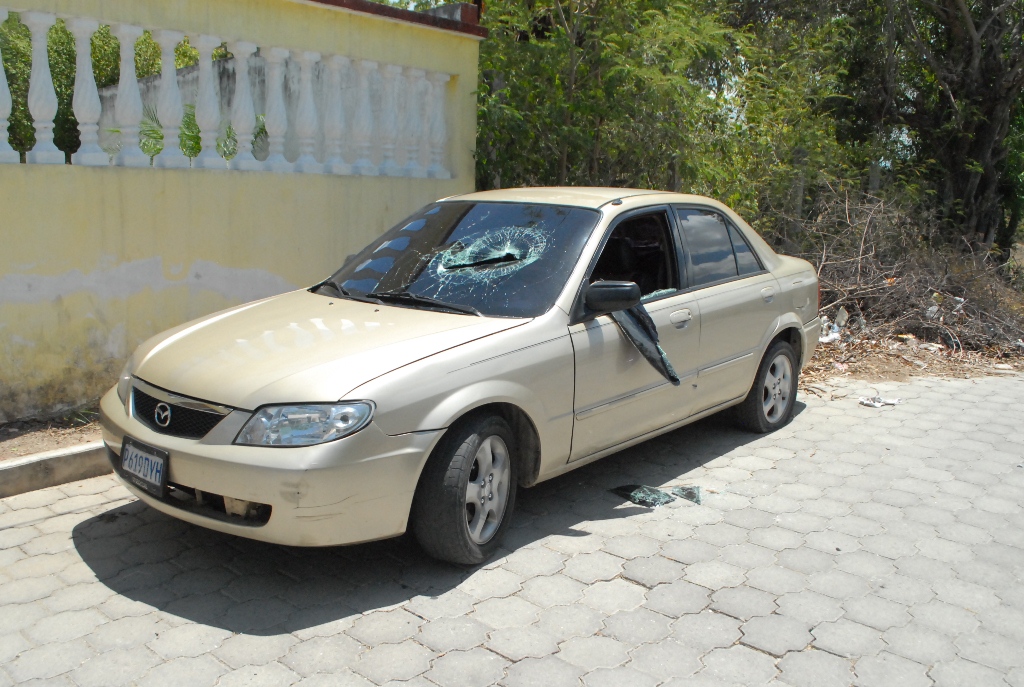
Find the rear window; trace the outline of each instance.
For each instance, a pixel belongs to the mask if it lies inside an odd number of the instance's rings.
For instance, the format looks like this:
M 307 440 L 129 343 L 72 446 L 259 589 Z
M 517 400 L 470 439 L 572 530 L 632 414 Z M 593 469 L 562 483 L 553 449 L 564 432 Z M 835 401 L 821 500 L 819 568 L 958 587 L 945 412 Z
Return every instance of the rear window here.
M 745 275 L 760 272 L 762 268 L 756 256 L 753 252 L 742 233 L 733 225 L 729 223 L 729 232 L 732 239 L 733 246 L 735 253 L 738 271 L 740 275 Z
M 693 287 L 708 284 L 737 276 L 737 263 L 735 258 L 727 224 L 719 214 L 709 210 L 690 208 L 679 208 L 677 211 L 690 259 Z

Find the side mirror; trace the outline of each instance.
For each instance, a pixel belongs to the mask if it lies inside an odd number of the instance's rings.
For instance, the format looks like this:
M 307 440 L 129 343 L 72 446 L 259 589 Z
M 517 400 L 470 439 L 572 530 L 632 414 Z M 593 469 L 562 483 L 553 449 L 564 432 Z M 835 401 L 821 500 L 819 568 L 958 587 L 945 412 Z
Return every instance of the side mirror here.
M 621 281 L 599 281 L 591 284 L 587 287 L 584 300 L 586 307 L 591 311 L 606 313 L 629 309 L 639 304 L 641 300 L 641 292 L 639 287 L 635 282 Z

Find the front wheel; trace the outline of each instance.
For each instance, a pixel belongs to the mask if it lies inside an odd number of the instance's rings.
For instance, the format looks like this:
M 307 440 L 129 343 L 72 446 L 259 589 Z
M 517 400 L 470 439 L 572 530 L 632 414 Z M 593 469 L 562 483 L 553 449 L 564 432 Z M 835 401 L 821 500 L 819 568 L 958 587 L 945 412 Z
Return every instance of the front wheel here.
M 792 419 L 796 397 L 799 368 L 795 351 L 788 342 L 778 341 L 770 347 L 762 360 L 752 387 L 746 398 L 736 409 L 736 416 L 740 425 L 751 432 L 760 433 L 769 433 L 785 425 Z
M 461 564 L 478 564 L 490 557 L 496 549 L 511 517 L 515 502 L 517 479 L 516 443 L 511 429 L 505 420 L 497 416 L 477 416 L 456 424 L 451 428 L 428 460 L 416 491 L 412 509 L 413 533 L 423 549 L 434 558 Z

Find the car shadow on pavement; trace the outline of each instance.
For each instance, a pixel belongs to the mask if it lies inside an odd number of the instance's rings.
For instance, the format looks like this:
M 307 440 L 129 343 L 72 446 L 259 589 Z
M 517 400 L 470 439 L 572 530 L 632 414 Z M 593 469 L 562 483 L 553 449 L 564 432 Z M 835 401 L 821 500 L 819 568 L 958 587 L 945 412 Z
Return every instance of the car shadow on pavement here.
M 344 623 L 360 613 L 402 604 L 421 596 L 424 603 L 445 595 L 480 570 L 439 563 L 424 555 L 410 535 L 384 541 L 345 547 L 301 548 L 272 545 L 223 534 L 176 520 L 135 501 L 115 508 L 80 523 L 73 530 L 73 542 L 80 556 L 100 581 L 119 596 L 113 598 L 124 615 L 146 614 L 148 606 L 189 621 L 240 633 L 266 635 L 305 630 L 330 623 Z M 759 436 L 735 429 L 727 418 L 711 417 L 628 449 L 519 493 L 516 515 L 495 560 L 549 537 L 588 538 L 587 524 L 613 531 L 615 521 L 649 511 L 609 492 L 611 488 L 625 484 L 685 484 L 688 473 L 715 458 L 756 440 Z M 457 605 L 469 599 L 462 592 L 446 596 L 443 602 Z M 666 507 L 688 507 L 681 502 Z

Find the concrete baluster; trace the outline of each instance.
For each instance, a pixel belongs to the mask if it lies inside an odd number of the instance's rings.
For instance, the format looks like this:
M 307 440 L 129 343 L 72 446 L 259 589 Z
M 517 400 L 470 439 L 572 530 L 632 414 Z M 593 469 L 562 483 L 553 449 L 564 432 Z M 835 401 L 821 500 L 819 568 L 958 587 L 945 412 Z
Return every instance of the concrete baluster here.
M 324 165 L 316 161 L 314 154 L 316 137 L 320 124 L 313 93 L 313 67 L 320 59 L 320 53 L 308 51 L 294 51 L 292 56 L 300 66 L 300 79 L 296 121 L 296 132 L 298 139 L 300 155 L 295 164 L 295 171 L 305 173 L 324 173 Z
M 407 160 L 403 173 L 407 176 L 420 178 L 426 176 L 426 169 L 420 161 L 424 127 L 424 88 L 426 72 L 420 69 L 406 67 L 405 71 L 404 114 L 405 115 L 404 136 Z
M 143 28 L 127 24 L 118 24 L 113 34 L 120 40 L 120 75 L 115 106 L 115 119 L 120 130 L 120 150 L 115 158 L 115 164 L 130 167 L 145 167 L 150 165 L 150 158 L 140 149 L 140 126 L 143 114 L 143 106 L 135 66 L 135 43 L 143 35 Z
M 289 53 L 285 48 L 269 48 L 264 55 L 267 69 L 266 85 L 267 89 L 267 101 L 265 117 L 265 125 L 268 135 L 269 156 L 264 163 L 264 169 L 279 172 L 291 172 L 294 167 L 284 156 L 284 145 L 288 127 L 287 113 L 284 98 L 284 62 Z
M 381 175 L 396 176 L 401 174 L 401 170 L 395 162 L 395 150 L 398 140 L 399 109 L 397 91 L 402 68 L 396 65 L 385 65 L 381 71 L 381 100 L 380 133 L 382 156 Z
M 228 48 L 234 57 L 235 86 L 231 109 L 231 125 L 234 130 L 237 143 L 236 154 L 228 165 L 233 169 L 251 171 L 262 169 L 264 165 L 253 156 L 252 145 L 256 119 L 249 73 L 249 60 L 258 47 L 251 42 L 237 41 L 228 44 Z
M 374 131 L 371 85 L 378 66 L 377 62 L 361 60 L 357 64 L 357 102 L 353 132 L 357 160 L 353 166 L 353 173 L 359 175 L 376 175 L 379 170 L 373 163 L 371 155 Z
M 80 147 L 72 156 L 72 164 L 87 166 L 106 166 L 110 164 L 110 156 L 98 145 L 98 123 L 102 110 L 93 71 L 91 55 L 91 37 L 99 29 L 98 21 L 81 18 L 65 18 L 66 25 L 75 38 L 76 52 L 76 62 L 75 83 L 72 103 L 73 111 L 78 122 L 80 137 Z
M 430 165 L 427 170 L 429 178 L 448 179 L 452 176 L 444 166 L 444 155 L 447 139 L 445 103 L 446 99 L 447 85 L 451 75 L 436 72 L 432 72 L 427 75 L 430 86 L 429 107 L 430 119 L 428 137 L 430 156 Z
M 12 148 L 9 142 L 8 121 L 13 107 L 12 100 L 5 72 L 2 66 L 2 54 L 0 54 L 0 164 L 7 163 L 16 164 L 20 162 L 20 154 Z M 8 10 L 0 8 L 0 24 L 7 20 Z
M 350 61 L 347 57 L 335 55 L 330 58 L 326 64 L 327 69 L 325 81 L 327 92 L 325 96 L 324 128 L 327 151 L 327 159 L 325 163 L 325 171 L 334 174 L 351 174 L 351 166 L 344 161 L 342 152 L 345 127 L 345 117 L 341 91 L 343 82 L 343 78 L 350 65 Z
M 212 51 L 221 44 L 221 39 L 208 35 L 199 35 L 194 46 L 199 53 L 199 63 L 197 91 L 195 110 L 196 123 L 200 130 L 201 151 L 193 163 L 195 167 L 209 169 L 225 169 L 228 163 L 217 153 L 217 138 L 220 130 L 221 116 L 218 96 L 215 89 L 212 65 Z
M 47 34 L 56 21 L 56 15 L 49 13 L 32 11 L 21 13 L 21 21 L 30 28 L 32 47 L 32 61 L 28 97 L 28 108 L 34 120 L 36 143 L 26 156 L 26 162 L 40 164 L 65 164 L 65 154 L 56 147 L 53 140 L 54 118 L 57 112 L 58 104 L 48 61 Z
M 180 131 L 184 112 L 175 63 L 175 49 L 184 38 L 184 34 L 176 31 L 162 30 L 155 33 L 155 38 L 161 49 L 161 80 L 158 94 L 157 113 L 163 132 L 163 151 L 154 158 L 154 166 L 165 168 L 189 168 L 190 160 L 182 151 L 180 145 Z

